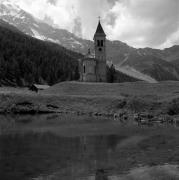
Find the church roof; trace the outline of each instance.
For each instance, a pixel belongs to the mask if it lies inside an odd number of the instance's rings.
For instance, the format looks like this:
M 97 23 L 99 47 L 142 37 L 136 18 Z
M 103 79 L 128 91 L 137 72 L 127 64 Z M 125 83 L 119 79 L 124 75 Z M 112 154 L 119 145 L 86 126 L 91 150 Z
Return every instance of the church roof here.
M 102 35 L 106 36 L 105 32 L 104 31 L 100 22 L 101 21 L 99 21 L 96 32 L 94 36 L 98 35 Z

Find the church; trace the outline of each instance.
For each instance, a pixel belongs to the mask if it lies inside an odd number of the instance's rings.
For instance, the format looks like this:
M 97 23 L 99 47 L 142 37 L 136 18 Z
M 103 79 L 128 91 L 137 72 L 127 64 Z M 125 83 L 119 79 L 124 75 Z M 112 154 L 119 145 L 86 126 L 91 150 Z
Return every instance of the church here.
M 88 51 L 87 55 L 82 59 L 80 59 L 80 81 L 85 82 L 106 82 L 106 35 L 102 27 L 100 20 L 99 21 L 96 32 L 95 31 L 94 38 L 94 55 L 91 54 L 90 49 Z

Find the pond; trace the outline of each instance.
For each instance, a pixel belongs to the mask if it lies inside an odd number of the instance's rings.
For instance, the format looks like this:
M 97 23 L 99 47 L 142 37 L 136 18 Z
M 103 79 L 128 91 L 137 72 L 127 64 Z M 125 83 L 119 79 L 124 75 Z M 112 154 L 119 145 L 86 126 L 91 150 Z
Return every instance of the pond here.
M 89 180 L 94 180 L 97 172 L 103 172 L 109 179 L 113 180 L 117 179 L 122 180 L 135 178 L 141 176 L 152 180 L 151 174 L 156 177 L 163 177 L 159 174 L 169 173 L 164 177 L 172 177 L 174 180 L 179 178 L 178 172 L 179 154 L 179 132 L 177 127 L 169 126 L 154 126 L 150 127 L 142 126 L 132 123 L 124 123 L 117 122 L 112 119 L 100 117 L 98 118 L 81 116 L 63 115 L 52 115 L 30 116 L 0 116 L 0 179 L 5 180 L 54 180 Z

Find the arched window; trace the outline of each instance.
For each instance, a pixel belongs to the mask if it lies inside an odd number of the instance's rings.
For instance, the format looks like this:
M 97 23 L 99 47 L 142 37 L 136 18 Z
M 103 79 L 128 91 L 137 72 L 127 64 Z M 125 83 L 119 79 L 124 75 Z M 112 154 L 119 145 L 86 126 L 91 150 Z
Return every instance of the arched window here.
M 101 47 L 103 47 L 103 40 L 101 40 Z
M 100 40 L 97 40 L 97 45 L 99 48 L 100 44 Z
M 85 74 L 86 69 L 84 65 L 83 67 L 83 71 Z

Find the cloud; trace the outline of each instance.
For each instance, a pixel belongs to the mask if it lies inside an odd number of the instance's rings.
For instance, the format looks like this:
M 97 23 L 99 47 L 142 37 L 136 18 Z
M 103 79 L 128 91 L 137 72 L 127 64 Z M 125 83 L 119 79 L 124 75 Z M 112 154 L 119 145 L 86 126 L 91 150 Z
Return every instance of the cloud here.
M 52 5 L 56 5 L 57 4 L 57 0 L 48 0 L 46 1 L 52 4 Z
M 53 20 L 53 24 L 55 24 L 59 26 L 59 28 L 66 29 L 72 31 L 73 27 L 72 26 L 74 23 L 74 19 L 76 19 L 77 14 L 75 14 L 75 8 L 76 10 L 75 3 L 78 1 L 76 0 L 67 0 L 69 1 L 63 0 L 20 0 L 12 0 L 10 1 L 15 1 L 21 8 L 28 12 L 32 14 L 36 17 L 47 22 L 48 22 L 49 19 Z
M 67 0 L 10 0 L 15 2 L 18 4 L 25 10 L 31 13 L 35 16 L 49 23 L 58 25 L 59 29 L 60 28 L 66 29 L 77 34 L 78 35 L 82 34 L 83 37 L 92 40 L 98 21 L 98 16 L 101 16 L 103 26 L 107 35 L 108 39 L 116 40 L 120 40 L 127 43 L 132 46 L 137 47 L 145 47 L 147 46 L 157 48 L 162 48 L 174 45 L 179 43 L 179 39 L 178 35 L 179 29 L 179 0 Z
M 80 17 L 76 17 L 78 18 L 74 19 L 74 26 L 72 32 L 79 37 L 82 37 L 82 29 L 81 18 Z
M 167 45 L 166 42 L 170 36 L 174 33 L 178 31 L 179 27 L 178 21 L 179 21 L 179 0 L 127 0 L 122 2 L 118 2 L 109 12 L 115 14 L 117 18 L 115 21 L 115 25 L 111 26 L 112 25 L 107 25 L 107 31 L 112 33 L 108 35 L 112 39 L 119 39 L 128 43 L 136 47 L 142 47 L 146 46 L 153 47 L 159 47 L 163 44 Z
M 52 18 L 46 15 L 45 14 L 44 20 L 45 22 L 52 26 L 54 26 L 54 22 Z

